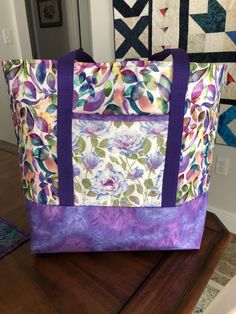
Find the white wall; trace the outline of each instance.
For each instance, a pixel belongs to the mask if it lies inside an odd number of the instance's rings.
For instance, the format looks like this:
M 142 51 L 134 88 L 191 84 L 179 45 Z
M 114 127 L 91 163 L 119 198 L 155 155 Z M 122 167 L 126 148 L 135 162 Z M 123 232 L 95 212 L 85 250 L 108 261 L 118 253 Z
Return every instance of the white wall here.
M 209 194 L 209 199 L 208 206 L 209 210 L 215 213 L 225 224 L 231 232 L 236 233 L 236 150 L 235 148 L 222 145 L 216 145 L 214 153 L 214 161 L 212 169 L 212 179 Z M 215 167 L 217 156 L 221 156 L 230 160 L 229 172 L 227 176 L 221 175 L 215 173 Z
M 91 26 L 91 33 L 92 47 L 93 57 L 95 61 L 100 62 L 107 61 L 111 61 L 115 60 L 114 49 L 114 42 L 113 19 L 113 9 L 111 0 L 90 0 Z
M 81 33 L 81 46 L 84 50 L 87 53 L 92 56 L 93 54 L 92 49 L 91 30 L 90 8 L 90 2 L 87 0 L 78 0 L 79 10 L 79 14 Z
M 27 58 L 31 58 L 31 54 L 28 31 L 26 20 L 25 8 L 24 4 L 24 0 L 1 0 L 0 3 L 0 60 L 17 58 L 21 58 L 23 55 Z M 8 142 L 15 143 L 15 136 L 12 124 L 9 107 L 9 98 L 7 92 L 7 87 L 3 75 L 2 70 L 0 70 L 0 135 L 0 139 Z M 11 29 L 12 35 L 12 44 L 5 45 L 3 41 L 2 30 L 3 28 L 7 28 Z M 19 41 L 19 37 L 20 35 L 24 36 L 22 42 Z

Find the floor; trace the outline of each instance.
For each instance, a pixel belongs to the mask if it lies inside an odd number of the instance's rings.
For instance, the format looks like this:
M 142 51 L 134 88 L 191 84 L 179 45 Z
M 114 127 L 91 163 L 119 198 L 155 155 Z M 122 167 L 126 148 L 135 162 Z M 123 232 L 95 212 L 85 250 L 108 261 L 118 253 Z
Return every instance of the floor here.
M 224 286 L 228 283 L 231 278 L 236 275 L 236 235 L 232 235 L 230 242 L 228 246 L 225 251 L 225 252 L 220 261 L 211 279 L 220 284 Z
M 236 235 L 231 235 L 230 241 L 226 249 L 208 283 L 208 284 L 203 292 L 201 297 L 198 302 L 193 313 L 194 314 L 204 313 L 204 311 L 207 307 L 214 299 L 217 295 L 224 287 L 228 283 L 232 277 L 236 276 Z

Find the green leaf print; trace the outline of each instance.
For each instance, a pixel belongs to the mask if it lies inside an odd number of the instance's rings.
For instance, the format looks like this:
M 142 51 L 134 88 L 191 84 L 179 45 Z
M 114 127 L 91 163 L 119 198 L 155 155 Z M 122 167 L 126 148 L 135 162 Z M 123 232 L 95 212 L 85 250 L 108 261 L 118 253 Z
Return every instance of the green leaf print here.
M 122 121 L 114 121 L 114 124 L 116 128 L 118 128 L 122 125 Z
M 98 147 L 96 147 L 94 151 L 95 151 L 95 152 L 99 157 L 104 158 L 106 157 L 106 155 L 105 151 L 101 149 Z
M 143 186 L 140 184 L 136 184 L 136 189 L 139 194 L 143 194 Z
M 128 127 L 130 128 L 134 123 L 135 122 L 125 121 L 124 120 L 124 124 Z
M 158 193 L 154 191 L 150 191 L 148 194 L 148 196 L 152 197 L 156 197 L 158 194 Z
M 22 62 L 18 59 L 14 59 L 16 60 L 12 60 L 12 64 L 17 65 L 18 65 Z
M 104 87 L 104 93 L 107 98 L 110 94 L 112 90 L 112 84 L 110 80 L 108 81 L 107 81 Z
M 123 169 L 125 171 L 127 167 L 127 164 L 125 160 L 121 157 L 120 156 L 121 166 Z
M 110 158 L 112 162 L 117 164 L 120 165 L 120 164 L 117 158 L 112 156 L 110 156 Z
M 212 63 L 209 68 L 209 75 L 212 80 L 214 80 L 214 66 Z
M 128 187 L 125 193 L 124 194 L 125 197 L 127 197 L 131 195 L 133 195 L 131 194 L 135 191 L 135 187 L 133 183 L 132 185 L 128 186 Z
M 52 94 L 51 99 L 52 104 L 57 105 L 57 97 L 58 99 L 57 95 L 53 95 Z
M 130 158 L 128 159 L 137 160 L 138 159 L 138 155 L 137 154 L 133 154 L 127 158 Z
M 151 147 L 152 146 L 150 141 L 147 139 L 145 139 L 142 146 L 143 146 L 144 149 L 140 152 L 139 151 L 139 156 L 144 156 L 150 151 Z
M 197 146 L 195 145 L 193 145 L 189 153 L 189 158 L 191 159 L 194 155 L 197 150 Z
M 75 149 L 75 151 L 76 155 L 81 153 L 84 152 L 84 151 L 86 147 L 86 143 L 83 138 L 80 137 L 78 140 L 76 146 L 79 147 Z
M 82 181 L 82 185 L 83 185 L 85 189 L 89 189 L 91 187 L 91 183 L 89 179 L 83 179 Z
M 109 145 L 109 141 L 106 137 L 106 139 L 104 139 L 99 143 L 99 147 L 102 148 L 107 148 Z
M 195 63 L 190 63 L 190 72 L 194 72 L 197 68 L 197 64 Z
M 182 186 L 182 190 L 185 194 L 187 192 L 189 187 L 188 186 L 187 184 L 186 184 Z
M 178 200 L 181 199 L 181 198 L 183 194 L 181 191 L 178 191 L 177 194 L 177 198 Z
M 162 147 L 164 143 L 164 138 L 161 136 L 157 136 L 156 138 L 158 147 Z
M 80 164 L 83 164 L 83 158 L 81 157 L 75 156 L 74 159 L 74 161 Z
M 82 193 L 82 188 L 79 182 L 76 181 L 74 185 L 75 191 L 79 193 Z
M 200 63 L 197 65 L 201 68 L 205 68 L 209 65 L 206 63 Z
M 140 164 L 145 165 L 147 161 L 146 158 L 139 158 L 138 161 Z
M 112 204 L 112 206 L 119 206 L 119 200 L 117 199 L 115 199 Z
M 93 147 L 97 147 L 98 145 L 98 140 L 96 136 L 91 136 L 90 139 L 91 143 Z
M 153 187 L 153 183 L 152 179 L 147 179 L 144 181 L 144 185 L 147 189 L 151 189 Z
M 131 202 L 136 204 L 137 205 L 141 204 L 140 203 L 139 198 L 135 196 L 130 196 L 129 199 Z
M 166 153 L 166 146 L 165 148 L 164 146 L 160 148 L 160 152 L 164 157 Z
M 87 196 L 92 197 L 98 196 L 97 195 L 95 192 L 91 191 L 90 190 L 87 194 Z

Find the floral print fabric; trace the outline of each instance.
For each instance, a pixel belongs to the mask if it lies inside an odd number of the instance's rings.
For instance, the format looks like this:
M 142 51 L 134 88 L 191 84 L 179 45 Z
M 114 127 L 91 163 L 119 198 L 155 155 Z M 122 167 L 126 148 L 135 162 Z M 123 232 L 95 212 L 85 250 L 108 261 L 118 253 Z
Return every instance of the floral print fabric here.
M 56 65 L 53 61 L 45 60 L 46 61 L 37 60 L 29 62 L 21 60 L 13 60 L 4 62 L 5 77 L 9 85 L 11 97 L 11 112 L 14 125 L 18 148 L 18 153 L 22 178 L 23 191 L 27 199 L 44 204 L 50 204 L 54 205 L 59 203 L 57 190 L 58 186 L 57 151 L 56 123 L 57 119 L 57 86 Z
M 187 201 L 189 201 L 205 192 L 209 189 L 211 164 L 212 166 L 213 150 L 217 130 L 218 118 L 218 109 L 223 81 L 223 77 L 225 69 L 225 65 L 205 64 L 201 64 L 191 63 L 191 73 L 186 98 L 186 110 L 184 120 L 182 144 L 177 193 L 177 205 L 182 204 Z
M 5 76 L 8 83 L 11 97 L 11 110 L 17 138 L 24 193 L 27 199 L 44 204 L 59 204 L 57 189 L 58 185 L 56 124 L 57 114 L 57 62 L 52 60 L 12 60 L 3 62 Z M 169 111 L 169 99 L 171 90 L 172 70 L 172 62 L 136 61 L 128 61 L 114 64 L 103 63 L 99 64 L 75 62 L 73 113 L 99 114 L 106 113 L 118 115 L 141 115 L 149 114 L 165 116 Z M 188 89 L 186 96 L 186 107 L 184 119 L 182 149 L 180 160 L 179 179 L 177 193 L 177 205 L 181 204 L 192 199 L 208 190 L 210 178 L 210 170 L 217 123 L 217 114 L 223 75 L 225 68 L 222 64 L 202 64 L 192 63 Z M 140 148 L 142 137 L 136 138 L 134 133 L 127 134 L 117 128 L 117 137 L 108 140 L 110 146 L 105 149 L 107 155 L 117 155 L 129 159 L 134 155 L 140 154 Z M 110 137 L 106 122 L 102 121 L 91 122 L 80 121 L 77 131 L 82 139 L 87 137 L 97 139 L 100 143 L 104 139 Z M 100 189 L 99 201 L 108 190 L 102 188 L 103 182 L 99 182 L 99 169 L 102 165 L 103 157 L 97 158 L 99 152 L 104 151 L 103 147 L 98 146 L 88 157 L 86 149 L 81 154 L 88 168 L 96 165 L 96 170 L 94 190 L 87 189 L 90 195 L 95 194 L 95 187 Z M 113 167 L 106 168 L 105 177 L 110 178 L 112 170 L 114 179 L 113 183 L 122 194 L 128 186 L 121 184 L 121 177 L 116 162 L 110 161 Z M 149 138 L 158 126 L 159 121 L 144 122 L 136 122 L 133 124 L 142 128 L 143 136 Z M 146 167 L 154 167 L 159 164 L 159 157 L 151 150 L 146 158 Z M 128 177 L 133 178 L 146 175 L 138 165 L 131 170 Z M 79 161 L 74 167 L 75 174 L 81 171 Z M 136 188 L 134 197 L 139 197 L 139 203 L 143 202 Z M 126 147 L 124 141 L 129 149 L 124 155 Z M 131 203 L 139 207 L 131 198 Z M 121 129 L 126 125 L 123 121 Z M 114 202 L 118 196 L 114 194 Z M 88 196 L 92 200 L 95 196 Z
M 124 121 L 103 121 L 85 120 L 77 119 L 73 120 L 72 128 L 74 179 L 75 205 L 79 205 L 124 206 L 161 206 L 161 201 L 162 185 L 165 157 L 168 122 L 168 116 L 163 116 L 157 121 Z

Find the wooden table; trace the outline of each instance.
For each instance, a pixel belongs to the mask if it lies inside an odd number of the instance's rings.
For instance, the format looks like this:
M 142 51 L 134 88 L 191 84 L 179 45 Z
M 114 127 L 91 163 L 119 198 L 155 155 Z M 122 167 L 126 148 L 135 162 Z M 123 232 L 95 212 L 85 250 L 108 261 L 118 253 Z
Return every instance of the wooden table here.
M 87 313 L 96 314 L 114 313 L 157 314 L 185 313 L 190 314 L 202 292 L 226 246 L 229 238 L 229 233 L 214 214 L 208 213 L 202 246 L 199 251 L 168 251 L 109 253 L 74 253 L 31 256 L 28 242 L 0 261 L 0 314 L 26 314 L 30 313 L 51 314 L 56 313 L 67 314 L 83 314 Z M 25 209 L 23 205 L 23 198 L 20 190 L 18 166 L 16 162 L 16 156 L 9 149 L 1 150 L 0 144 L 0 215 L 9 219 L 23 228 L 28 229 Z

